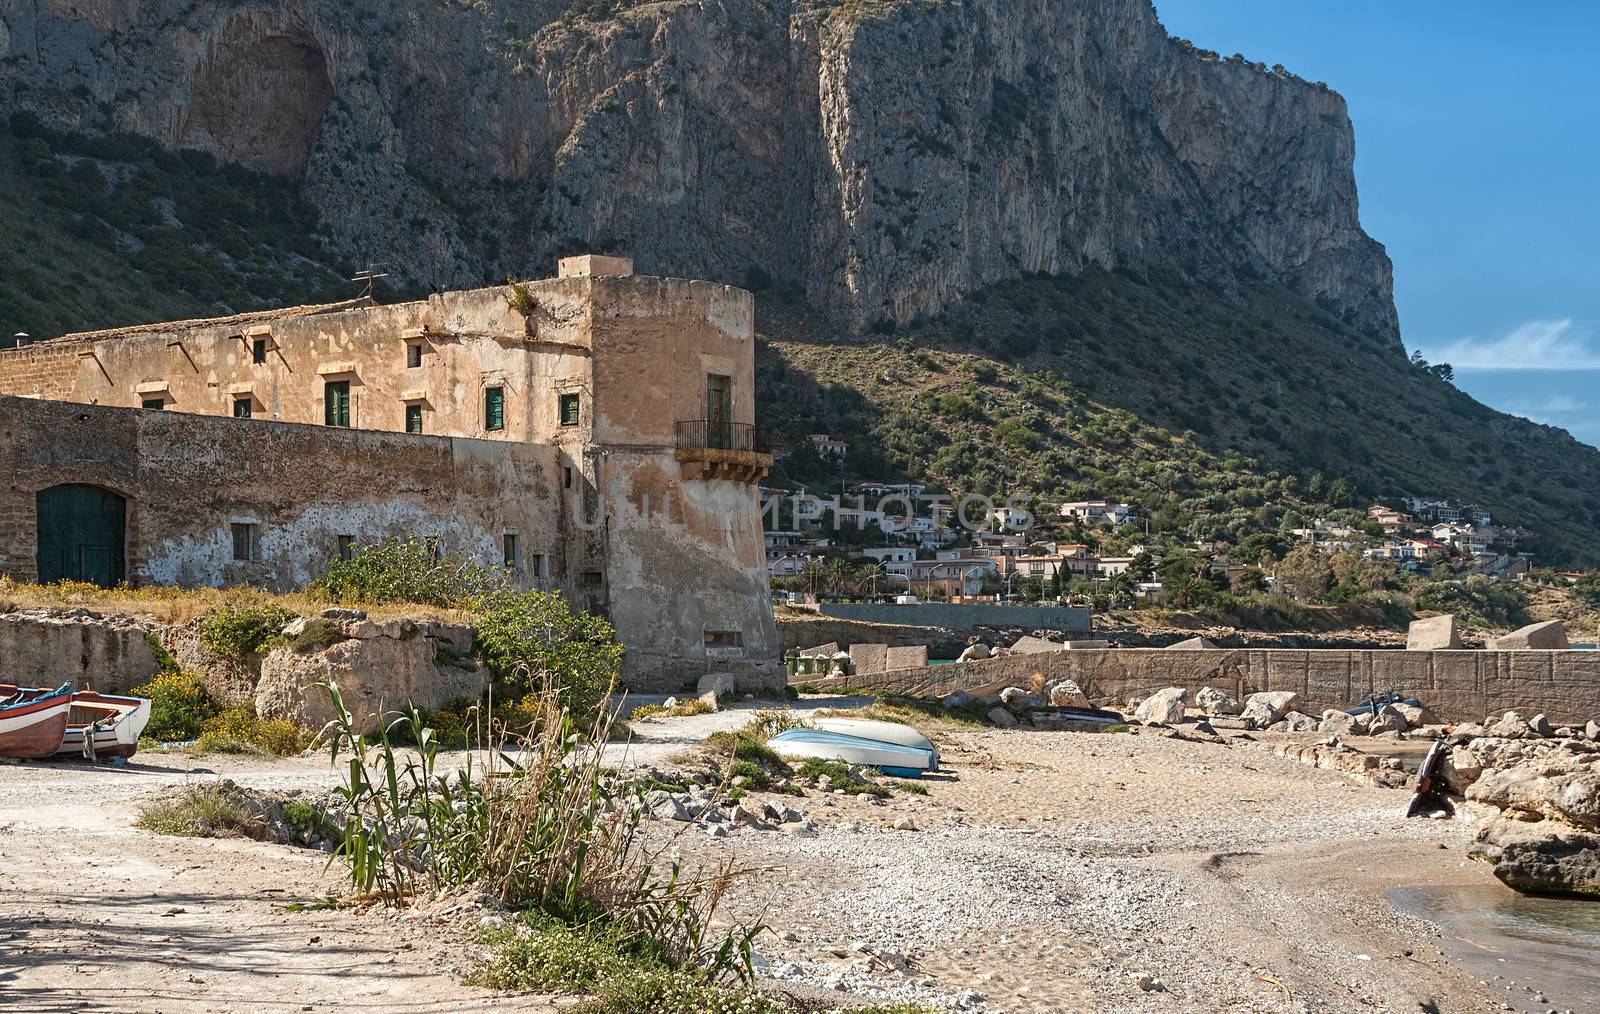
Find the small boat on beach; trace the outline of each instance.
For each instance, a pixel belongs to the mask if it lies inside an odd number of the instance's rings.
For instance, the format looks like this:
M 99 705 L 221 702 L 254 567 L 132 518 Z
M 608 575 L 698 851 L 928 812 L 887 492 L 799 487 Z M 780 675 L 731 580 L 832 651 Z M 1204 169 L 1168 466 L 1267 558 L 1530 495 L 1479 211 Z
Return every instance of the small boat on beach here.
M 57 689 L 28 688 L 0 685 L 0 757 L 27 759 L 50 757 L 62 746 L 73 698 L 72 684 L 65 684 Z
M 799 758 L 812 757 L 877 768 L 886 774 L 902 777 L 916 777 L 938 768 L 937 753 L 931 748 L 923 748 L 816 728 L 792 728 L 773 736 L 767 745 L 781 756 Z
M 151 702 L 144 698 L 84 692 L 73 695 L 69 721 L 57 754 L 64 756 L 81 756 L 91 761 L 131 757 L 136 751 L 140 737 L 150 718 Z

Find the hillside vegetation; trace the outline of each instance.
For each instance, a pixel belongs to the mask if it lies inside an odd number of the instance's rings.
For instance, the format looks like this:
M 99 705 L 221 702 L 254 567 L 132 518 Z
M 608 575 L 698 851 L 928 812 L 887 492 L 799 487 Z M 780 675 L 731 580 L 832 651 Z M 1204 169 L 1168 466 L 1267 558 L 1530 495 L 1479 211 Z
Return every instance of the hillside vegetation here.
M 1245 279 L 1230 293 L 1176 276 L 1146 277 L 1092 270 L 1076 276 L 1029 277 L 979 292 L 937 320 L 858 337 L 833 333 L 819 317 L 782 293 L 763 293 L 757 325 L 765 338 L 757 400 L 781 442 L 801 442 L 805 433 L 828 432 L 851 441 L 851 453 L 841 468 L 801 451 L 777 476 L 830 489 L 859 478 L 924 478 L 959 493 L 1017 491 L 1074 499 L 1120 497 L 1140 504 L 1156 530 L 1231 541 L 1295 521 L 1401 494 L 1457 498 L 1487 506 L 1500 522 L 1533 530 L 1526 546 L 1548 563 L 1590 565 L 1600 561 L 1600 453 L 1559 430 L 1495 412 L 1319 307 L 1276 285 Z

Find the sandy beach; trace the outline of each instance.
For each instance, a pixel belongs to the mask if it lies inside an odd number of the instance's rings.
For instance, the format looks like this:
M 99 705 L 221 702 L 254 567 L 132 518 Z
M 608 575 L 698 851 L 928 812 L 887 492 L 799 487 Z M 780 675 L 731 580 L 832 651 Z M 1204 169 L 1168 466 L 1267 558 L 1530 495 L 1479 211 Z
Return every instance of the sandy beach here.
M 1504 891 L 1485 866 L 1466 861 L 1464 822 L 1400 819 L 1405 794 L 1274 756 L 1261 742 L 1221 745 L 1142 735 L 991 730 L 942 724 L 935 731 L 947 772 L 927 780 L 928 796 L 898 794 L 886 804 L 820 793 L 782 800 L 810 817 L 816 835 L 742 829 L 720 839 L 671 820 L 653 822 L 691 858 L 733 858 L 751 873 L 733 890 L 725 915 L 769 925 L 757 948 L 770 978 L 836 995 L 920 1000 L 953 1009 L 1004 1011 L 1366 1012 L 1581 1009 L 1552 992 L 1536 1007 L 1537 982 L 1509 988 L 1469 973 L 1447 956 L 1437 925 L 1397 911 L 1385 895 L 1399 886 Z M 408 1011 L 545 1009 L 551 998 L 497 995 L 460 983 L 473 961 L 472 927 L 487 911 L 445 901 L 400 914 L 373 908 L 289 912 L 287 904 L 339 893 L 342 881 L 319 852 L 248 841 L 159 837 L 131 826 L 140 799 L 165 787 L 225 777 L 255 789 L 318 788 L 337 782 L 325 755 L 279 760 L 142 752 L 127 769 L 39 763 L 0 767 L 0 853 L 10 878 L 0 901 L 0 1002 L 18 1011 L 280 1011 L 343 1008 Z M 637 725 L 628 761 L 660 767 L 710 733 L 746 722 L 749 708 Z

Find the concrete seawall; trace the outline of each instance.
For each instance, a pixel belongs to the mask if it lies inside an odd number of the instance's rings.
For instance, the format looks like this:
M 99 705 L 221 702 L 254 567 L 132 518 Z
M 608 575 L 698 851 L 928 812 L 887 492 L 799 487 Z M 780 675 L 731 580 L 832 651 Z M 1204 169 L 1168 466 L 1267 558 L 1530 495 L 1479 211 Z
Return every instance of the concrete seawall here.
M 1575 651 L 1423 651 L 1244 649 L 1192 650 L 1140 649 L 1086 649 L 999 658 L 945 666 L 898 670 L 850 680 L 851 685 L 892 694 L 937 695 L 998 685 L 1025 685 L 1037 673 L 1046 680 L 1072 678 L 1096 705 L 1120 707 L 1128 700 L 1167 686 L 1217 686 L 1241 697 L 1266 690 L 1291 690 L 1301 695 L 1311 710 L 1350 706 L 1369 694 L 1392 689 L 1423 700 L 1446 722 L 1476 721 L 1515 708 L 1528 714 L 1543 713 L 1558 725 L 1600 718 L 1600 653 Z
M 1089 610 L 1081 607 L 1029 606 L 974 603 L 973 604 L 931 603 L 912 604 L 860 603 L 822 603 L 816 608 L 819 614 L 826 617 L 886 624 L 904 624 L 962 629 L 976 626 L 1074 631 L 1088 631 L 1091 625 Z

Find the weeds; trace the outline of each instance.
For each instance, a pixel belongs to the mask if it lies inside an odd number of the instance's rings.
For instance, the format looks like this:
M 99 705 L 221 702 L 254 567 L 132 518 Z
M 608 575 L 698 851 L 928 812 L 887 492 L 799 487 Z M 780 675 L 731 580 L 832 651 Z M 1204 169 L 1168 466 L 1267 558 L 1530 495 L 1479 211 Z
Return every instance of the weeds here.
M 634 709 L 630 714 L 630 721 L 640 721 L 656 718 L 689 717 L 703 714 L 714 713 L 717 709 L 715 705 L 702 698 L 694 698 L 675 704 L 669 708 L 663 704 L 643 705 Z
M 242 598 L 229 602 L 201 619 L 199 637 L 200 645 L 215 656 L 242 664 L 252 655 L 259 653 L 268 642 L 276 637 L 285 623 L 294 618 L 294 614 L 280 605 L 270 602 L 254 602 Z
M 166 671 L 158 674 L 148 682 L 132 689 L 132 695 L 151 699 L 151 712 L 143 735 L 154 740 L 164 742 L 191 740 L 199 736 L 205 723 L 218 713 L 200 676 L 192 672 Z
M 866 780 L 853 774 L 851 767 L 839 761 L 816 758 L 804 758 L 800 763 L 798 773 L 801 778 L 819 782 L 824 776 L 829 779 L 828 790 L 842 790 L 848 794 L 866 794 L 881 798 L 889 798 L 893 793 L 887 786 Z
M 524 704 L 532 714 L 530 732 L 515 743 L 515 761 L 503 740 L 489 744 L 488 761 L 445 774 L 437 770 L 438 739 L 415 712 L 382 728 L 375 744 L 360 736 L 336 686 L 325 683 L 336 717 L 325 730 L 336 764 L 345 756 L 344 784 L 335 795 L 344 804 L 346 832 L 338 852 L 354 892 L 376 894 L 391 904 L 414 894 L 467 886 L 487 891 L 503 903 L 566 926 L 601 928 L 631 951 L 647 948 L 671 968 L 693 968 L 705 983 L 750 975 L 751 943 L 761 926 L 712 933 L 711 920 L 733 875 L 727 864 L 704 875 L 688 875 L 679 861 L 662 862 L 669 843 L 652 849 L 639 838 L 643 791 L 620 783 L 602 767 L 599 746 L 607 740 L 615 716 L 604 708 L 582 726 L 575 721 L 559 685 L 546 674 Z M 403 725 L 417 746 L 413 755 L 398 753 L 390 733 Z
M 217 786 L 187 786 L 177 797 L 152 801 L 140 807 L 135 823 L 139 827 L 159 834 L 195 837 L 214 836 L 218 831 L 244 833 L 253 823 L 248 810 L 238 802 L 230 798 Z
M 262 754 L 281 757 L 299 754 L 309 746 L 313 737 L 312 731 L 285 719 L 262 719 L 256 716 L 253 704 L 244 704 L 225 709 L 205 721 L 195 743 L 195 748 L 202 752 Z
M 280 638 L 276 643 L 298 653 L 304 653 L 320 650 L 347 639 L 342 626 L 336 621 L 321 617 L 315 617 L 306 621 L 303 629 L 297 634 Z

